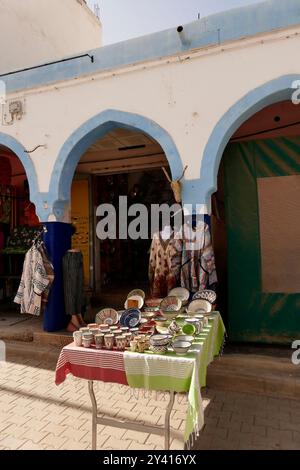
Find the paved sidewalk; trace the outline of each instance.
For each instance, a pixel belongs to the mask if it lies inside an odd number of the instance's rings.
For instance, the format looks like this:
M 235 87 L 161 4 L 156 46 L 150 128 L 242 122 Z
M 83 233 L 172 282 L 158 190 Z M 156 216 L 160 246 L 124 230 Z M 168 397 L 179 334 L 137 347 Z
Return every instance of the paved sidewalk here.
M 10 362 L 0 368 L 0 449 L 48 449 L 73 450 L 90 449 L 91 441 L 91 425 L 90 404 L 86 382 L 71 378 L 59 387 L 55 387 L 53 366 L 36 360 L 27 359 L 16 363 Z M 239 393 L 224 392 L 211 389 L 203 392 L 206 426 L 193 448 L 198 449 L 300 449 L 300 401 L 277 399 Z M 164 412 L 168 398 L 163 394 L 137 393 L 124 386 L 96 383 L 96 394 L 101 397 L 101 409 L 111 416 L 120 416 L 151 424 L 163 424 Z M 163 437 L 108 427 L 98 428 L 98 448 L 110 450 L 163 450 Z M 171 420 L 172 428 L 172 449 L 179 450 L 183 449 L 182 437 L 185 421 L 187 404 L 185 396 L 179 395 L 176 400 Z

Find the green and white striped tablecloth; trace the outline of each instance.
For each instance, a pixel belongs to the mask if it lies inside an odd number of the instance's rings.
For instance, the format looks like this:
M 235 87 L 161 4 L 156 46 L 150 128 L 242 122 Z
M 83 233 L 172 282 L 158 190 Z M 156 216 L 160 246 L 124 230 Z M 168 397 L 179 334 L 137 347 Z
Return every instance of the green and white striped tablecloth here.
M 204 412 L 201 394 L 201 387 L 206 386 L 207 367 L 219 353 L 224 341 L 225 329 L 221 316 L 218 312 L 213 312 L 210 318 L 208 327 L 204 328 L 201 334 L 196 339 L 192 346 L 191 350 L 184 356 L 177 356 L 174 351 L 169 351 L 163 355 L 159 355 L 150 353 L 138 354 L 140 353 L 125 352 L 124 358 L 126 375 L 129 386 L 136 388 L 149 390 L 164 391 L 185 392 L 188 394 L 188 403 L 189 403 L 184 436 L 185 443 L 188 447 L 193 438 L 198 435 L 204 424 Z

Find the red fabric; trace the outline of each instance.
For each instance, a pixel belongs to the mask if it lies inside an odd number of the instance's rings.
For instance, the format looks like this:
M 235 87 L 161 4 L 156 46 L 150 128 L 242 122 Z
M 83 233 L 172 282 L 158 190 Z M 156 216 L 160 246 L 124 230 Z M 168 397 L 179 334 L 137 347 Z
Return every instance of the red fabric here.
M 62 384 L 69 373 L 78 378 L 89 380 L 100 381 L 128 385 L 126 377 L 123 352 L 117 351 L 112 351 L 81 348 L 77 347 L 72 343 L 62 349 L 56 368 L 55 379 L 56 386 Z

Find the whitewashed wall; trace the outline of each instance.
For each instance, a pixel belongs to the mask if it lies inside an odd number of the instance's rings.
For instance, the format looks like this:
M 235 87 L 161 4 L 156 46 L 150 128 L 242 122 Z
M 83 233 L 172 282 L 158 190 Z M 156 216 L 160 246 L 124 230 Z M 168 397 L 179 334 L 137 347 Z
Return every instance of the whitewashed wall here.
M 0 73 L 5 73 L 57 59 L 101 46 L 102 38 L 102 26 L 95 16 L 81 0 L 0 0 Z
M 37 88 L 9 96 L 25 98 L 26 104 L 26 113 L 23 119 L 10 126 L 0 126 L 0 131 L 16 138 L 27 149 L 46 144 L 47 148 L 40 148 L 31 155 L 38 177 L 39 190 L 46 193 L 49 189 L 51 174 L 57 157 L 61 148 L 72 132 L 90 118 L 107 109 L 113 109 L 140 114 L 153 120 L 169 133 L 177 147 L 184 165 L 188 165 L 186 181 L 199 178 L 203 151 L 216 124 L 228 109 L 250 91 L 269 81 L 288 74 L 297 74 L 300 70 L 300 63 L 295 59 L 299 56 L 300 44 L 300 26 L 284 31 L 279 31 L 210 48 L 194 51 L 186 56 L 172 57 L 82 78 L 41 88 Z

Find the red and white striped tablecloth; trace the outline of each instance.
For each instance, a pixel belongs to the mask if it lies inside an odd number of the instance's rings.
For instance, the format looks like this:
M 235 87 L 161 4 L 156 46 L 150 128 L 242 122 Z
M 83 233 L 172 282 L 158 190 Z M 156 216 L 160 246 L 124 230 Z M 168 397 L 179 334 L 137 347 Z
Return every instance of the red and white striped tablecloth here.
M 60 354 L 56 368 L 55 383 L 58 385 L 64 382 L 64 381 L 69 373 L 76 377 L 88 380 L 99 380 L 99 381 L 116 383 L 128 385 L 125 372 L 124 357 L 124 353 L 119 351 L 99 350 L 91 348 L 76 347 L 74 343 L 73 343 L 64 347 Z

